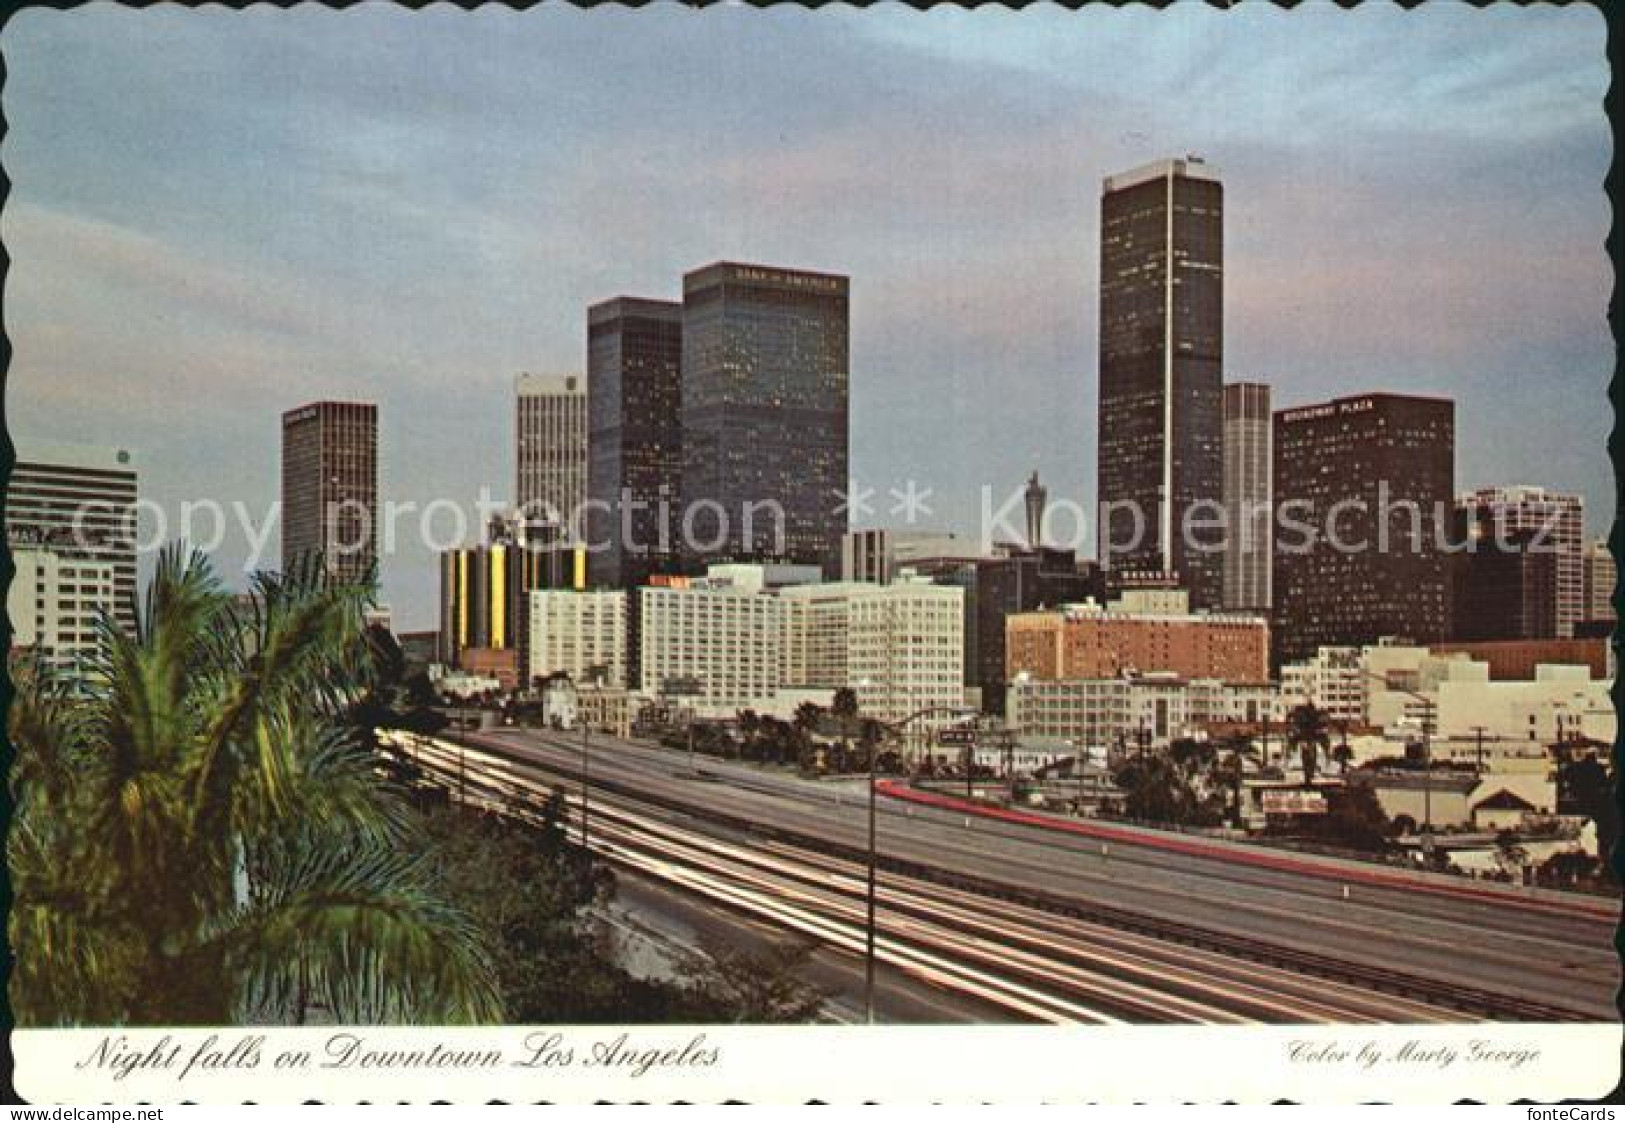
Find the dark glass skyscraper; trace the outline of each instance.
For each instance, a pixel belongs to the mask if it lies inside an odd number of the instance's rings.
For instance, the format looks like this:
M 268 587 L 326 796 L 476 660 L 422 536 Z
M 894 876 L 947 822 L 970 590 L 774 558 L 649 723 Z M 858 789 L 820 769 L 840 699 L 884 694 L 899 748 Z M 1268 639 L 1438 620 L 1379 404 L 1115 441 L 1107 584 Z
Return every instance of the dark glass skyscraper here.
M 319 552 L 327 571 L 346 581 L 355 581 L 371 571 L 377 552 L 377 407 L 373 403 L 321 401 L 286 412 L 282 418 L 282 561 L 285 569 L 302 555 Z
M 1274 655 L 1281 662 L 1311 657 L 1319 646 L 1362 646 L 1391 635 L 1424 645 L 1445 640 L 1450 620 L 1451 526 L 1454 507 L 1454 404 L 1451 400 L 1391 394 L 1369 394 L 1275 413 L 1273 443 L 1275 542 L 1273 555 Z
M 594 586 L 631 589 L 645 583 L 652 574 L 671 570 L 677 562 L 675 528 L 660 527 L 661 503 L 675 514 L 679 511 L 682 463 L 679 415 L 681 406 L 682 304 L 622 296 L 588 308 L 588 494 L 593 503 L 588 521 L 589 573 Z
M 690 530 L 683 554 L 691 567 L 719 561 L 780 561 L 819 565 L 832 577 L 838 570 L 847 519 L 840 501 L 848 482 L 849 281 L 845 276 L 726 262 L 704 267 L 684 276 L 682 343 L 682 501 Z
M 1159 162 L 1104 180 L 1101 208 L 1098 473 L 1100 502 L 1105 513 L 1099 556 L 1112 570 L 1174 575 L 1190 591 L 1192 607 L 1218 607 L 1223 587 L 1219 534 L 1200 525 L 1218 520 L 1222 476 L 1223 190 L 1215 172 L 1194 157 Z M 1188 511 L 1193 530 L 1184 532 Z

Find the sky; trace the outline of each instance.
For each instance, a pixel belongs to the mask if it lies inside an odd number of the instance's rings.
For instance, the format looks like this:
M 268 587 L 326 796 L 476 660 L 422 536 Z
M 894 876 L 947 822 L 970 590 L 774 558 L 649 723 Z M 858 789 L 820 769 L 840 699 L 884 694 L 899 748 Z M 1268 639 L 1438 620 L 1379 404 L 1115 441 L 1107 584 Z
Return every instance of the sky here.
M 1037 468 L 1055 499 L 1094 505 L 1098 199 L 1103 176 L 1171 155 L 1199 153 L 1220 171 L 1226 190 L 1225 378 L 1271 382 L 1278 408 L 1378 389 L 1455 397 L 1458 488 L 1529 482 L 1583 494 L 1590 534 L 1604 534 L 1614 512 L 1606 390 L 1610 373 L 1605 27 L 1590 7 L 1318 7 L 1010 9 L 805 8 L 399 9 L 132 9 L 95 3 L 69 11 L 27 10 L 5 26 L 2 163 L 14 186 L 0 218 L 7 253 L 4 322 L 15 349 L 4 401 L 13 440 L 78 440 L 137 449 L 143 494 L 178 528 L 183 502 L 243 502 L 258 529 L 277 494 L 280 412 L 317 397 L 378 401 L 382 496 L 402 503 L 513 497 L 513 376 L 583 369 L 586 305 L 617 294 L 677 297 L 683 272 L 720 258 L 833 271 L 851 276 L 852 476 L 875 491 L 882 525 L 892 489 L 930 490 L 920 525 L 977 532 L 985 484 L 1004 496 Z M 413 532 L 383 561 L 383 592 L 401 628 L 435 625 L 435 557 Z M 238 529 L 214 553 L 234 585 L 253 551 Z

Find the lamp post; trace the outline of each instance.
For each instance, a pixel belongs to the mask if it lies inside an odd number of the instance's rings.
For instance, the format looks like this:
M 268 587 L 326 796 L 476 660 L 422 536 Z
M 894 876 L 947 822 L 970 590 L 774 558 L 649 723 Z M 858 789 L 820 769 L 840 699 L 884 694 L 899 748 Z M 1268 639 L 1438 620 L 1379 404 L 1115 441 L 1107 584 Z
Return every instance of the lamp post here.
M 865 962 L 864 1005 L 866 1023 L 873 1024 L 876 965 L 877 917 L 877 876 L 878 858 L 877 835 L 877 765 L 879 738 L 868 747 L 868 851 L 866 865 Z M 962 708 L 929 706 L 893 723 L 869 718 L 875 728 L 900 736 L 903 729 L 915 721 L 934 714 L 949 713 L 958 715 L 967 712 Z M 872 684 L 866 677 L 857 684 L 860 689 L 866 689 Z

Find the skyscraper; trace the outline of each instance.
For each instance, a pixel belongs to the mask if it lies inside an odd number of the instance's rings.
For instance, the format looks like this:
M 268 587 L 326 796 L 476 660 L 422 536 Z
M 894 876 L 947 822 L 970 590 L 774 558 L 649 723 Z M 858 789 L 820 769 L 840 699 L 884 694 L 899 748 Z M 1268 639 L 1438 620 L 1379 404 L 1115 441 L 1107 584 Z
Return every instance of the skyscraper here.
M 684 276 L 682 344 L 682 501 L 687 528 L 684 555 L 690 568 L 708 561 L 781 561 L 820 565 L 830 577 L 837 573 L 847 521 L 841 497 L 848 484 L 849 280 L 845 276 L 725 262 L 699 269 Z
M 1599 538 L 1588 544 L 1584 551 L 1584 621 L 1589 622 L 1612 622 L 1615 618 L 1613 601 L 1617 576 L 1617 566 L 1606 539 Z
M 1558 555 L 1542 547 L 1539 530 L 1498 528 L 1483 507 L 1461 507 L 1455 512 L 1459 526 L 1453 538 L 1472 542 L 1471 548 L 1452 557 L 1451 640 L 1460 642 L 1554 639 L 1558 629 Z
M 588 308 L 588 493 L 595 505 L 588 521 L 589 571 L 593 585 L 623 589 L 635 589 L 655 573 L 667 571 L 677 562 L 678 539 L 660 517 L 661 502 L 679 516 L 682 460 L 679 415 L 681 400 L 682 306 L 678 303 L 621 297 Z
M 1545 630 L 1517 638 L 1571 638 L 1575 624 L 1586 617 L 1583 536 L 1583 503 L 1579 496 L 1527 485 L 1481 489 L 1461 496 L 1458 505 L 1478 541 L 1487 541 L 1504 551 L 1510 537 L 1529 532 L 1520 538 L 1522 551 L 1551 555 L 1551 565 L 1538 563 L 1533 567 L 1545 573 L 1554 587 L 1539 599 L 1550 599 L 1555 607 L 1554 631 Z M 1537 626 L 1531 619 L 1527 626 Z
M 1161 161 L 1105 179 L 1101 204 L 1098 481 L 1103 516 L 1100 560 L 1112 569 L 1172 574 L 1190 591 L 1193 607 L 1215 607 L 1222 598 L 1222 563 L 1215 536 L 1198 524 L 1216 522 L 1221 494 L 1221 418 L 1223 287 L 1223 189 L 1216 172 L 1194 157 Z
M 1271 551 L 1271 461 L 1272 423 L 1270 387 L 1262 383 L 1240 382 L 1223 386 L 1223 498 L 1226 538 L 1223 559 L 1223 605 L 1228 611 L 1268 613 L 1270 607 Z
M 328 571 L 343 580 L 355 580 L 370 570 L 376 558 L 377 528 L 377 407 L 372 403 L 321 401 L 290 410 L 282 415 L 282 564 L 286 570 L 297 556 L 319 552 Z
M 40 589 L 62 577 L 65 587 L 105 592 L 109 575 L 113 594 L 103 602 L 123 627 L 133 629 L 136 612 L 136 524 L 137 474 L 133 453 L 127 449 L 71 444 L 34 444 L 20 439 L 5 499 L 6 542 L 15 550 L 40 550 L 27 572 L 38 577 Z M 81 647 L 89 644 L 89 621 L 77 608 L 70 615 L 75 622 L 59 630 Z M 44 619 L 53 617 L 52 604 L 35 604 Z
M 1275 628 L 1271 653 L 1278 663 L 1308 658 L 1321 646 L 1361 646 L 1392 636 L 1427 645 L 1444 639 L 1449 623 L 1449 545 L 1454 493 L 1454 402 L 1444 399 L 1377 393 L 1278 412 L 1274 415 L 1273 464 L 1275 525 L 1272 588 Z
M 583 509 L 587 483 L 587 395 L 583 377 L 576 375 L 541 376 L 521 373 L 516 380 L 516 501 L 526 521 L 538 520 L 556 526 L 565 537 L 582 530 L 575 523 Z

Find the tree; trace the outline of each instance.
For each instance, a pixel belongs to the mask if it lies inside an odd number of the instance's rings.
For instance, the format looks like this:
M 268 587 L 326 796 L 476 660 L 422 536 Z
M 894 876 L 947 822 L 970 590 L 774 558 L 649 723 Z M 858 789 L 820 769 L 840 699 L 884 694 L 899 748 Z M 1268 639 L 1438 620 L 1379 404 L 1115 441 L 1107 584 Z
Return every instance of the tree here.
M 1309 837 L 1331 845 L 1381 853 L 1389 848 L 1389 837 L 1395 833 L 1395 826 L 1386 818 L 1371 786 L 1360 783 L 1351 783 L 1326 792 L 1327 814 L 1305 818 L 1303 832 Z
M 799 731 L 809 736 L 817 731 L 822 721 L 825 710 L 812 701 L 802 701 L 796 708 L 793 720 L 794 727 Z
M 468 917 L 433 890 L 406 801 L 380 774 L 343 712 L 364 692 L 370 663 L 360 626 L 371 583 L 338 583 L 311 557 L 282 575 L 260 574 L 242 604 L 223 591 L 203 557 L 171 547 L 160 555 L 133 633 L 104 613 L 88 665 L 72 681 L 41 665 L 20 678 L 11 716 L 17 805 L 9 851 L 15 899 L 10 932 L 16 957 L 10 995 L 19 1024 L 212 1024 L 299 1021 L 316 1006 L 345 1022 L 497 1020 L 502 1016 L 485 943 Z
M 1560 809 L 1584 816 L 1592 820 L 1596 827 L 1599 852 L 1606 857 L 1614 853 L 1620 830 L 1620 814 L 1612 790 L 1610 768 L 1592 754 L 1584 759 L 1561 765 L 1558 776 L 1558 796 Z
M 1120 764 L 1114 776 L 1115 783 L 1124 791 L 1124 812 L 1131 818 L 1154 822 L 1201 826 L 1214 825 L 1219 817 L 1201 800 L 1192 786 L 1191 777 L 1169 754 L 1158 753 L 1144 757 L 1131 757 Z
M 859 705 L 856 691 L 849 687 L 840 687 L 835 690 L 832 699 L 832 711 L 844 728 L 859 714 Z
M 1328 752 L 1330 745 L 1330 725 L 1326 713 L 1312 703 L 1304 703 L 1294 708 L 1288 715 L 1286 738 L 1287 744 L 1298 751 L 1306 785 L 1313 784 L 1320 755 Z
M 815 945 L 787 939 L 770 945 L 760 953 L 716 942 L 708 943 L 699 955 L 690 956 L 683 969 L 688 983 L 689 997 L 698 1007 L 711 1013 L 712 1019 L 755 1024 L 784 1024 L 816 1021 L 821 1014 L 825 996 L 800 978 Z
M 1515 879 L 1521 876 L 1524 866 L 1528 863 L 1529 854 L 1516 830 L 1503 829 L 1496 835 L 1496 862 L 1502 874 L 1508 878 Z

